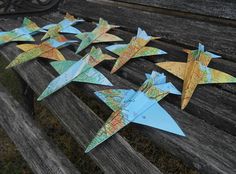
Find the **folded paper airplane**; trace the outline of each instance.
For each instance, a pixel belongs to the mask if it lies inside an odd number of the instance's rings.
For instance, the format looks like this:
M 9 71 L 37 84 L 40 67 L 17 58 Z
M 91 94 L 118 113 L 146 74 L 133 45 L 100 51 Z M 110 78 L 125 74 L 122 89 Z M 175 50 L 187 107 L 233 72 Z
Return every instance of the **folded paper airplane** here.
M 81 52 L 83 50 L 89 46 L 90 44 L 94 43 L 109 42 L 122 41 L 122 39 L 114 35 L 106 33 L 113 28 L 116 28 L 120 26 L 113 25 L 107 24 L 109 23 L 101 18 L 100 17 L 99 23 L 95 29 L 91 32 L 87 32 L 76 35 L 76 37 L 80 39 L 81 41 L 81 42 L 76 52 L 77 53 Z
M 119 44 L 106 47 L 108 50 L 118 55 L 119 56 L 114 66 L 111 71 L 111 73 L 114 73 L 119 69 L 132 58 L 138 58 L 144 56 L 150 56 L 166 54 L 164 51 L 157 48 L 151 47 L 146 47 L 145 45 L 149 43 L 152 40 L 159 39 L 156 37 L 148 36 L 146 32 L 143 30 L 139 28 L 138 29 L 137 36 L 133 37 L 131 40 L 129 44 Z
M 10 31 L 2 32 L 0 32 L 0 45 L 2 45 L 9 42 L 16 41 L 34 41 L 34 38 L 30 35 L 33 35 L 39 32 L 40 32 L 40 28 L 33 22 L 29 19 L 28 18 L 24 18 L 22 26 L 19 28 L 14 29 Z
M 76 28 L 71 25 L 73 25 L 79 22 L 83 22 L 85 20 L 81 19 L 77 19 L 73 16 L 68 13 L 67 13 L 63 20 L 57 24 L 51 24 L 47 25 L 42 28 L 44 30 L 48 30 L 41 40 L 48 39 L 46 38 L 53 37 L 54 35 L 54 33 L 64 33 L 74 34 L 78 34 L 82 33 Z
M 147 80 L 143 84 L 137 92 L 131 89 L 112 89 L 95 92 L 96 95 L 103 101 L 114 111 L 110 117 L 99 131 L 95 137 L 88 146 L 85 152 L 88 152 L 103 142 L 116 133 L 121 129 L 127 125 L 132 122 L 148 126 L 162 130 L 182 136 L 186 136 L 174 120 L 158 103 L 160 100 L 170 93 L 178 95 L 182 94 L 169 82 L 168 84 L 166 81 L 166 76 L 155 71 L 150 74 L 146 74 Z
M 63 87 L 72 81 L 79 82 L 97 84 L 101 85 L 112 86 L 112 84 L 104 75 L 94 68 L 92 68 L 101 62 L 101 61 L 106 60 L 110 60 L 114 59 L 114 58 L 106 54 L 102 53 L 101 49 L 97 49 L 93 47 L 90 52 L 90 53 L 83 57 L 81 60 L 77 61 L 71 61 L 67 60 L 63 61 L 57 61 L 51 62 L 51 64 L 56 71 L 61 75 L 51 81 L 47 88 L 42 93 L 37 100 L 39 101 L 50 95 Z
M 28 61 L 36 58 L 39 57 L 55 60 L 64 60 L 64 56 L 62 55 L 58 49 L 67 46 L 71 43 L 78 42 L 75 40 L 67 40 L 64 36 L 58 35 L 57 37 L 53 38 L 50 39 L 38 45 L 36 44 L 25 44 L 17 45 L 18 48 L 24 51 L 24 52 L 18 55 L 6 68 L 10 68 L 19 64 L 21 64 Z
M 214 54 L 204 50 L 204 45 L 200 44 L 199 45 L 198 50 L 183 50 L 188 53 L 188 56 L 187 63 L 181 62 L 167 62 L 157 63 L 157 67 L 158 66 L 164 69 L 173 74 L 184 81 L 183 84 L 183 88 L 181 102 L 181 109 L 185 108 L 189 102 L 191 97 L 192 97 L 194 91 L 198 84 L 203 84 L 224 83 L 236 83 L 236 78 L 230 75 L 220 71 L 207 67 L 209 63 L 212 58 L 220 58 L 220 56 Z

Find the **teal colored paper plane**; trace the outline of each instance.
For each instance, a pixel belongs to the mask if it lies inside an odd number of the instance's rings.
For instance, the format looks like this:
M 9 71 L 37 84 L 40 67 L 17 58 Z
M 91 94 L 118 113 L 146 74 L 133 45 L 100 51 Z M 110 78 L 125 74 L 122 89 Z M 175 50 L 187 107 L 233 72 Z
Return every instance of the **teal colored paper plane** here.
M 85 32 L 77 35 L 75 36 L 81 40 L 81 42 L 76 52 L 77 54 L 86 48 L 93 43 L 109 42 L 122 41 L 122 39 L 114 35 L 107 33 L 107 32 L 113 28 L 116 28 L 120 26 L 113 25 L 107 24 L 109 23 L 101 18 L 100 17 L 99 23 L 95 29 L 91 32 Z
M 57 61 L 51 62 L 51 64 L 56 71 L 61 75 L 51 81 L 47 88 L 42 93 L 37 100 L 39 101 L 52 94 L 60 89 L 69 83 L 73 81 L 75 82 L 79 82 L 95 84 L 110 86 L 112 86 L 112 84 L 104 75 L 94 68 L 93 67 L 101 62 L 101 61 L 106 60 L 110 60 L 114 59 L 114 58 L 106 54 L 102 53 L 101 49 L 97 49 L 93 47 L 90 52 L 90 53 L 83 57 L 81 60 L 77 61 L 72 61 L 68 60 L 62 61 Z
M 104 102 L 114 111 L 110 117 L 106 122 L 103 127 L 99 130 L 95 137 L 88 146 L 85 152 L 88 152 L 109 138 L 131 122 L 152 127 L 168 132 L 182 136 L 186 136 L 181 129 L 170 115 L 157 103 L 167 95 L 171 93 L 171 94 L 182 95 L 170 82 L 168 84 L 166 81 L 166 76 L 155 71 L 150 74 L 146 74 L 147 80 L 143 84 L 138 91 L 130 89 L 111 89 L 95 92 L 96 95 Z
M 9 42 L 16 41 L 34 41 L 34 38 L 30 35 L 33 35 L 39 32 L 40 32 L 40 28 L 33 22 L 29 19 L 28 18 L 24 18 L 22 26 L 13 30 L 4 32 L 0 32 L 0 45 L 2 45 Z
M 145 56 L 151 56 L 158 55 L 167 54 L 166 52 L 160 49 L 153 47 L 147 47 L 146 45 L 152 40 L 158 39 L 158 37 L 154 37 L 147 35 L 147 33 L 143 30 L 139 28 L 136 36 L 132 38 L 129 44 L 120 44 L 112 45 L 105 48 L 110 51 L 119 56 L 116 61 L 111 71 L 111 73 L 114 73 L 119 69 L 126 63 L 131 59 L 134 59 Z
M 48 38 L 54 36 L 54 34 L 61 33 L 78 34 L 82 33 L 80 31 L 80 30 L 72 26 L 79 22 L 83 22 L 85 20 L 81 19 L 77 19 L 73 16 L 68 13 L 66 13 L 66 15 L 62 21 L 57 24 L 51 24 L 47 25 L 42 28 L 43 30 L 47 30 L 46 34 L 45 34 L 41 40 L 47 39 Z

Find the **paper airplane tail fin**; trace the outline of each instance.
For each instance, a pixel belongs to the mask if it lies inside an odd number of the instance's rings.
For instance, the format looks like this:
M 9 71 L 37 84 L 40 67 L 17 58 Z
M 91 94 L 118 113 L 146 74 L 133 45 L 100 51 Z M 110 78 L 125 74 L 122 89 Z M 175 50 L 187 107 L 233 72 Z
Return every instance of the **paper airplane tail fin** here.
M 35 30 L 40 30 L 40 26 L 39 28 L 38 25 L 29 19 L 28 18 L 24 18 L 22 26 L 27 28 L 28 30 L 32 30 L 37 31 Z
M 107 26 L 111 29 L 114 28 L 118 28 L 121 26 L 115 25 L 111 25 L 105 20 L 101 18 L 99 20 L 99 24 L 97 25 L 102 26 Z
M 164 73 L 160 73 L 156 71 L 152 71 L 152 73 L 150 74 L 145 74 L 146 76 L 146 81 L 149 80 L 147 81 L 152 81 L 152 84 L 155 85 L 166 83 L 166 75 L 165 77 Z
M 67 12 L 64 18 L 65 19 L 73 21 L 77 19 L 76 18 L 68 13 Z
M 204 53 L 208 54 L 210 57 L 211 58 L 221 58 L 221 56 L 216 54 L 210 53 L 212 52 L 205 51 L 205 46 L 203 44 L 199 43 L 198 46 L 198 51 Z M 183 52 L 189 53 L 188 54 L 192 52 L 192 50 L 187 49 L 183 49 Z
M 95 65 L 94 66 L 105 60 L 114 60 L 115 58 L 109 55 L 105 54 L 103 54 L 101 49 L 99 48 L 92 47 L 92 48 L 89 54 L 90 54 L 90 55 L 92 59 L 93 60 L 90 60 L 91 65 Z

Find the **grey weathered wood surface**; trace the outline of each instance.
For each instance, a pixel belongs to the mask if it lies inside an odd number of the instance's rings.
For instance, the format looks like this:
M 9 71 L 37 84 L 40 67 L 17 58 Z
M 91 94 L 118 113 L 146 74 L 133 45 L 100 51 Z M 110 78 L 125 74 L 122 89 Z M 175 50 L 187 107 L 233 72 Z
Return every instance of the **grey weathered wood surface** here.
M 172 104 L 163 101 L 162 103 L 165 108 L 176 117 L 178 121 L 188 135 L 187 139 L 185 139 L 157 131 L 157 130 L 139 126 L 136 126 L 146 135 L 158 145 L 166 149 L 170 152 L 179 157 L 188 163 L 190 163 L 200 170 L 209 173 L 226 173 L 235 172 L 235 168 L 234 164 L 236 161 L 235 157 L 236 155 L 236 149 L 231 145 L 236 142 L 234 137 L 222 131 L 221 131 L 199 119 L 195 118 L 194 115 L 182 111 L 177 107 Z M 120 77 L 117 75 L 110 75 L 109 71 L 114 63 L 110 62 L 105 63 L 105 68 L 99 66 L 99 70 L 114 83 L 116 87 L 130 88 L 131 87 L 137 89 L 137 86 L 141 84 L 144 80 L 144 71 L 149 72 L 156 67 L 150 62 L 143 60 L 136 60 L 130 62 L 121 70 Z M 101 90 L 102 87 L 91 85 L 80 85 L 81 91 L 87 91 L 88 95 L 95 91 Z M 41 17 L 47 20 L 59 22 L 62 17 L 63 16 L 57 13 L 46 15 Z M 63 54 L 69 59 L 78 59 L 78 57 L 71 51 L 64 49 Z M 89 28 L 93 28 L 95 26 L 88 23 L 77 25 L 82 30 L 89 31 Z M 47 22 L 37 17 L 31 19 L 44 26 Z M 221 142 L 224 136 L 227 141 L 225 142 Z M 100 108 L 107 108 L 103 103 Z M 121 32 L 116 30 L 116 34 L 120 35 Z M 200 108 L 195 105 L 196 111 Z M 201 106 L 201 102 L 197 104 Z M 212 149 L 205 147 L 213 147 Z M 219 88 L 214 90 L 219 91 Z M 125 80 L 124 78 L 128 79 L 129 81 Z M 137 80 L 135 82 L 132 78 Z
M 42 132 L 40 127 L 36 124 L 32 118 L 11 95 L 7 92 L 5 88 L 0 84 L 0 101 L 1 105 L 0 110 L 0 123 L 1 127 L 5 130 L 8 135 L 15 144 L 17 148 L 21 153 L 24 158 L 27 162 L 33 172 L 39 174 L 50 174 L 54 173 L 61 174 L 78 174 L 80 173 L 73 165 L 58 148 L 54 146 L 52 142 L 48 140 L 48 137 Z
M 117 0 L 121 2 L 126 2 L 132 4 L 138 4 L 150 7 L 156 7 L 171 10 L 198 14 L 224 18 L 231 19 L 236 19 L 236 13 L 234 12 L 236 8 L 236 1 L 232 0 L 199 0 L 195 1 L 183 0 L 167 0 L 169 1 L 163 0 Z
M 56 117 L 60 120 L 62 124 L 66 129 L 75 139 L 84 149 L 95 135 L 98 129 L 102 126 L 102 122 L 94 112 L 87 106 L 67 88 L 63 88 L 60 92 L 45 100 L 43 102 Z M 134 150 L 132 148 L 124 139 L 117 134 L 112 138 L 103 146 L 98 147 L 97 150 L 89 154 L 91 157 L 104 172 L 109 173 L 161 173 L 158 169 L 145 158 L 140 154 Z M 29 85 L 34 91 L 38 95 L 45 89 L 48 84 L 55 76 L 54 76 L 36 60 L 22 65 L 17 66 L 15 69 L 19 74 Z M 19 50 L 15 49 L 15 44 L 14 43 L 1 47 L 0 53 L 9 61 L 13 60 L 20 52 Z M 0 27 L 7 30 L 11 27 L 15 27 L 21 23 L 17 20 L 13 20 L 7 19 L 8 20 L 0 19 L 1 23 L 2 22 Z
M 144 72 L 150 72 L 154 69 L 161 71 L 152 63 L 161 61 L 178 59 L 183 62 L 186 58 L 186 54 L 182 52 L 183 47 L 193 48 L 200 41 L 207 45 L 208 50 L 223 54 L 223 59 L 219 60 L 213 60 L 210 66 L 235 75 L 236 71 L 235 58 L 235 26 L 233 21 L 229 26 L 224 26 L 225 23 L 216 23 L 194 18 L 183 17 L 148 11 L 142 11 L 114 3 L 104 1 L 91 1 L 87 2 L 83 1 L 67 0 L 60 8 L 61 11 L 67 11 L 89 20 L 90 21 L 97 20 L 100 16 L 115 24 L 122 25 L 122 29 L 118 29 L 112 32 L 118 35 L 125 39 L 125 43 L 129 41 L 138 26 L 142 27 L 146 30 L 154 35 L 160 33 L 165 39 L 153 42 L 152 45 L 158 47 L 168 52 L 168 55 L 162 57 L 136 60 L 137 61 L 131 61 L 125 66 L 115 75 L 110 75 L 109 72 L 114 62 L 107 62 L 98 67 L 117 87 L 130 88 L 136 89 L 145 79 Z M 184 111 L 179 110 L 180 98 L 171 96 L 162 101 L 161 104 L 177 121 L 186 133 L 188 138 L 182 138 L 153 129 L 137 125 L 137 129 L 153 141 L 157 145 L 162 147 L 192 166 L 202 172 L 211 174 L 216 173 L 236 173 L 236 149 L 235 145 L 236 141 L 235 135 L 236 125 L 235 111 L 236 91 L 234 85 L 216 85 L 214 86 L 202 86 L 197 89 L 193 98 L 190 103 L 189 107 Z M 68 89 L 65 88 L 48 99 L 44 102 L 51 110 L 62 122 L 67 129 L 83 147 L 89 142 L 101 125 L 93 123 L 89 129 L 83 124 L 88 124 L 89 120 L 93 119 L 98 120 L 95 114 L 91 114 L 92 111 Z M 19 73 L 30 85 L 38 95 L 47 86 L 47 82 L 52 79 L 50 67 L 44 68 L 35 61 L 23 65 L 16 68 Z M 117 137 L 104 144 L 90 154 L 92 157 L 103 170 L 109 172 L 109 167 L 110 163 L 106 165 L 104 162 L 121 151 L 120 150 L 113 152 L 106 158 L 102 150 L 110 151 L 110 146 L 115 147 L 113 141 L 117 141 Z M 69 111 L 69 118 L 64 118 L 65 111 L 57 107 L 56 104 L 61 104 L 60 100 L 65 96 L 73 101 L 62 102 L 62 106 L 73 105 L 78 106 L 81 111 L 81 115 L 89 115 L 87 119 L 78 118 Z M 31 18 L 41 26 L 51 22 L 59 22 L 63 16 L 57 13 Z M 100 86 L 84 84 L 86 85 L 78 85 L 81 91 L 87 91 L 88 97 L 95 97 L 91 92 L 100 90 L 105 88 Z M 4 47 L 0 52 L 3 53 L 8 60 L 12 60 L 15 55 L 19 53 L 16 49 L 12 54 L 9 48 Z M 2 20 L 0 24 L 0 28 L 12 28 L 18 23 L 13 20 L 11 22 Z M 63 49 L 63 53 L 67 59 L 80 59 L 73 52 L 68 49 Z M 77 25 L 83 31 L 91 31 L 95 26 L 89 22 Z M 105 104 L 94 98 L 94 99 L 108 117 L 110 113 Z M 174 77 L 168 74 L 168 80 L 172 81 L 180 90 L 181 82 Z M 123 162 L 119 168 L 111 171 L 125 171 Z M 35 83 L 30 81 L 36 77 L 45 80 Z M 76 123 L 82 126 L 79 130 L 83 132 L 78 135 Z M 126 153 L 120 153 L 118 159 L 126 158 Z M 27 74 L 34 68 L 42 73 L 37 72 L 32 74 Z M 85 132 L 91 130 L 88 137 L 81 135 Z M 151 164 L 145 161 L 144 168 Z M 99 44 L 103 48 L 107 44 Z M 143 160 L 142 156 L 138 161 L 139 162 Z M 151 166 L 152 170 L 159 171 Z M 98 159 L 99 154 L 104 155 Z M 133 162 L 134 167 L 138 162 Z M 127 171 L 131 171 L 132 165 Z M 22 70 L 26 68 L 26 73 Z M 133 159 L 128 157 L 129 161 Z M 138 167 L 134 169 L 138 171 Z M 155 27 L 153 28 L 152 21 Z M 137 156 L 136 152 L 132 151 Z M 27 70 L 28 65 L 30 69 Z
M 236 96 L 231 94 L 232 90 L 235 94 L 235 85 L 231 84 L 229 90 L 231 92 L 216 87 L 211 85 L 202 86 L 198 87 L 186 110 L 187 111 L 192 114 L 216 126 L 221 129 L 226 131 L 234 135 L 236 134 L 236 117 L 234 113 L 236 112 L 236 108 L 234 104 L 236 101 Z M 120 70 L 118 74 L 123 77 L 134 83 L 141 84 L 145 79 L 144 72 L 151 72 L 153 68 L 159 71 L 163 71 L 155 66 L 152 62 L 141 59 L 139 60 L 131 61 Z M 156 58 L 156 61 L 159 62 L 165 60 L 176 60 L 172 56 L 177 56 L 179 61 L 185 61 L 186 55 L 183 55 L 180 51 L 176 51 L 176 48 L 172 45 L 166 44 L 163 42 L 157 41 L 151 46 L 160 47 L 169 53 L 168 51 L 171 50 L 171 53 L 165 56 L 165 59 L 161 58 Z M 233 75 L 236 75 L 236 64 L 223 59 L 221 60 L 219 59 L 212 62 L 213 67 L 225 71 Z M 114 33 L 125 39 L 127 43 L 134 34 L 119 30 L 116 30 Z M 43 17 L 47 20 L 55 21 L 59 21 L 63 16 L 56 13 Z M 91 24 L 87 23 L 78 25 L 78 27 L 84 31 L 89 31 L 96 26 Z M 172 82 L 181 90 L 182 82 L 175 77 L 169 75 L 168 79 Z M 179 106 L 180 98 L 177 97 L 177 100 L 171 100 L 174 98 L 172 96 L 167 98 L 169 102 Z M 113 62 L 108 62 L 104 65 L 110 70 L 113 65 Z M 35 18 L 36 21 L 40 23 L 39 19 Z
M 115 3 L 111 1 L 87 1 L 81 0 L 78 4 L 76 0 L 68 0 L 63 4 L 59 8 L 65 12 L 68 11 L 82 17 L 96 19 L 100 17 L 104 18 L 108 20 L 112 23 L 116 23 L 125 28 L 133 31 L 137 29 L 137 27 L 141 27 L 149 32 L 150 34 L 159 36 L 170 41 L 175 42 L 182 44 L 189 45 L 196 47 L 199 42 L 203 43 L 210 51 L 215 51 L 220 54 L 221 54 L 230 59 L 235 61 L 236 49 L 235 50 L 236 40 L 235 38 L 236 34 L 236 30 L 235 26 L 223 26 L 216 23 L 212 23 L 200 20 L 196 20 L 187 18 L 152 12 L 147 11 L 143 11 L 139 9 L 135 9 L 120 5 Z

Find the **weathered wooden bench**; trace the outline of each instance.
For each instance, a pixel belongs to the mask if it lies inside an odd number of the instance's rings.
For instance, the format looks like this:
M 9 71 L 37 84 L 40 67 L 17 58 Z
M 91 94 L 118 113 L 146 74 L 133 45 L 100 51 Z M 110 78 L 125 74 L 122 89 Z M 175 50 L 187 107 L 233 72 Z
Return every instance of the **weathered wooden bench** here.
M 130 88 L 137 89 L 145 79 L 144 73 L 156 70 L 164 72 L 153 63 L 171 60 L 177 60 L 182 61 L 186 60 L 186 55 L 181 49 L 186 48 L 194 49 L 199 41 L 205 44 L 208 50 L 222 55 L 222 59 L 213 60 L 210 66 L 226 72 L 236 76 L 236 11 L 235 13 L 236 3 L 232 1 L 211 0 L 194 2 L 183 1 L 173 2 L 160 1 L 124 0 L 115 1 L 107 0 L 89 1 L 66 0 L 59 5 L 58 11 L 40 16 L 28 16 L 40 26 L 58 22 L 63 18 L 65 11 L 83 18 L 87 21 L 76 26 L 83 31 L 90 31 L 95 27 L 95 23 L 101 17 L 121 27 L 111 32 L 121 37 L 127 42 L 135 35 L 137 27 L 141 27 L 154 36 L 162 36 L 161 40 L 152 42 L 152 45 L 168 52 L 166 56 L 131 61 L 113 76 L 109 72 L 114 62 L 105 62 L 97 67 L 117 88 Z M 190 166 L 196 168 L 199 172 L 213 174 L 218 173 L 225 174 L 236 172 L 236 89 L 234 84 L 224 84 L 220 85 L 211 85 L 199 86 L 185 111 L 180 109 L 180 97 L 172 96 L 167 97 L 160 103 L 180 124 L 187 136 L 186 138 L 180 137 L 154 129 L 138 125 L 129 125 L 136 128 L 143 135 L 152 141 L 155 145 L 164 149 L 183 161 Z M 87 84 L 74 84 L 79 92 L 75 92 L 72 87 L 66 87 L 43 101 L 44 105 L 53 113 L 81 147 L 85 148 L 101 126 L 103 121 L 93 111 L 96 104 L 107 118 L 111 113 L 107 106 L 96 98 L 93 92 L 104 89 L 106 87 Z M 105 173 L 162 173 L 159 169 L 138 152 L 133 149 L 124 138 L 117 134 L 88 154 Z M 35 60 L 14 68 L 35 93 L 38 96 L 53 78 L 57 75 L 48 64 L 41 60 Z M 15 48 L 16 43 L 11 43 L 0 48 L 1 55 L 10 62 L 21 52 Z M 6 19 L 0 18 L 0 26 L 1 30 L 8 30 L 19 26 L 22 22 L 17 18 Z M 74 47 L 62 49 L 62 53 L 67 59 L 78 60 L 83 55 L 76 55 Z M 165 72 L 171 81 L 181 90 L 181 81 Z M 6 129 L 10 136 L 16 144 L 20 143 L 12 130 Z M 93 105 L 81 99 L 81 95 L 92 100 Z M 54 154 L 60 150 L 49 143 Z M 20 150 L 27 161 L 26 150 Z M 66 158 L 59 152 L 57 158 Z M 34 171 L 40 173 L 40 170 L 34 170 L 35 165 L 30 165 Z M 43 36 L 39 34 L 34 38 L 38 40 Z M 99 44 L 102 49 L 108 44 Z M 20 144 L 19 149 L 28 148 Z M 72 166 L 68 160 L 65 166 Z M 52 160 L 56 160 L 57 156 L 53 156 Z M 45 173 L 53 173 L 53 171 L 45 171 Z M 90 51 L 86 48 L 85 52 Z M 72 171 L 76 169 L 71 167 Z

